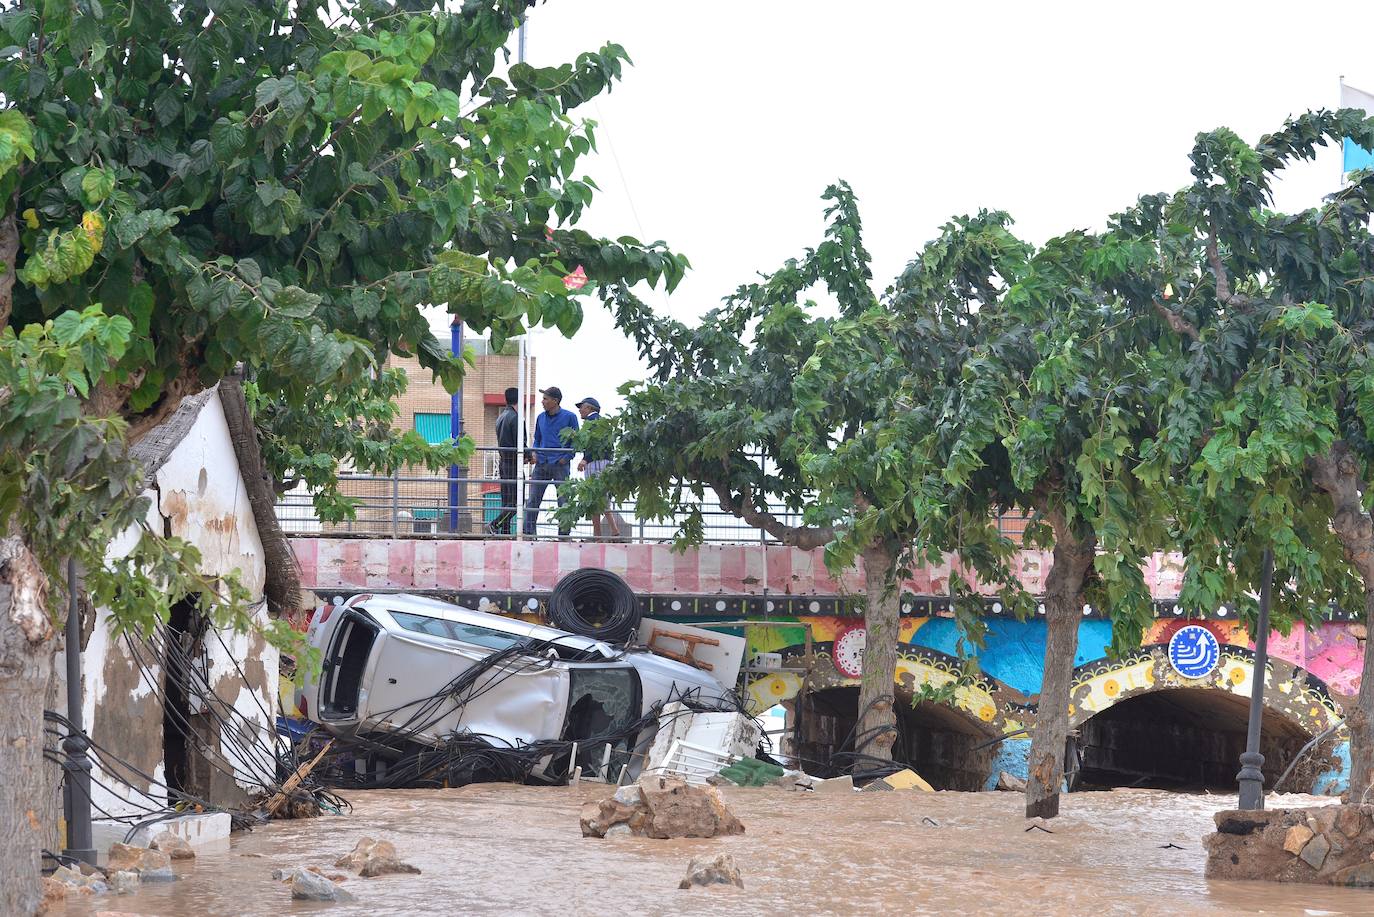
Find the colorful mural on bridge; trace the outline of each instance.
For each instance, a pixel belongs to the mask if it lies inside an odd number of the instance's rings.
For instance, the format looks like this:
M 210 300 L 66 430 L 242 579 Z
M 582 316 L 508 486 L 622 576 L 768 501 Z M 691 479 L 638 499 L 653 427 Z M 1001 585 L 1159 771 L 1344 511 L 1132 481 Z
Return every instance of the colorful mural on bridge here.
M 954 685 L 951 705 L 967 715 L 974 725 L 993 735 L 1022 736 L 1034 722 L 1041 688 L 1046 629 L 1044 620 L 989 620 L 985 646 L 978 650 L 964 642 L 953 619 L 942 617 L 903 617 L 900 631 L 896 694 L 910 699 L 926 684 L 936 688 Z M 1176 689 L 1209 689 L 1235 696 L 1242 703 L 1249 699 L 1255 678 L 1253 640 L 1239 621 L 1160 619 L 1147 630 L 1140 650 L 1118 659 L 1107 658 L 1111 626 L 1108 620 L 1086 620 L 1081 624 L 1069 713 L 1074 728 L 1121 702 L 1155 692 Z M 1290 635 L 1271 634 L 1265 694 L 1265 706 L 1312 737 L 1342 722 L 1342 704 L 1357 692 L 1364 648 L 1348 623 L 1328 623 L 1314 628 L 1296 627 Z M 795 698 L 805 684 L 810 691 L 858 685 L 862 667 L 854 648 L 863 646 L 862 621 L 853 617 L 797 616 L 797 627 L 747 628 L 750 653 L 779 653 L 784 667 L 797 667 L 798 673 L 771 673 L 751 681 L 746 692 L 752 708 L 760 711 Z M 1204 678 L 1185 678 L 1169 663 L 1167 647 L 1173 634 L 1190 623 L 1207 629 L 1220 644 L 1219 660 Z M 1025 741 L 1008 742 L 998 766 L 1016 773 L 1024 767 Z M 1316 781 L 1320 791 L 1339 791 L 1342 787 L 1340 768 Z M 810 627 L 814 654 L 809 666 L 805 657 L 805 628 Z M 1348 753 L 1339 748 L 1332 750 L 1335 760 L 1348 760 Z

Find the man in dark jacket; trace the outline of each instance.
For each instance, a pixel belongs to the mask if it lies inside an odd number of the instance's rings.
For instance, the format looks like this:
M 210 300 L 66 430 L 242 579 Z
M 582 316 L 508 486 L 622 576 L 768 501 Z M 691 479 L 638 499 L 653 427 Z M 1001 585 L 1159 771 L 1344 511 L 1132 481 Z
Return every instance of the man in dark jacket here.
M 496 434 L 499 460 L 498 471 L 501 501 L 499 514 L 487 527 L 488 534 L 511 535 L 510 524 L 517 511 L 519 450 L 520 440 L 525 439 L 519 435 L 519 420 L 516 406 L 518 399 L 518 388 L 510 387 L 505 390 L 505 407 L 496 420 Z

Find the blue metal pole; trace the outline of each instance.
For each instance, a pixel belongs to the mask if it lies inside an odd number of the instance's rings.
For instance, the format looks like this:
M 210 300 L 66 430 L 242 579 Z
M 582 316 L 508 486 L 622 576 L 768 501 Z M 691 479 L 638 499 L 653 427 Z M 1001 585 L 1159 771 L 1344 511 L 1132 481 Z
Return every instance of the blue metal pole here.
M 449 471 L 449 532 L 456 532 L 458 528 L 459 504 L 459 488 L 460 466 L 451 464 Z M 462 386 L 451 397 L 451 437 L 456 440 L 462 436 L 463 430 Z M 455 317 L 451 326 L 451 350 L 454 356 L 461 359 L 463 348 L 463 322 Z

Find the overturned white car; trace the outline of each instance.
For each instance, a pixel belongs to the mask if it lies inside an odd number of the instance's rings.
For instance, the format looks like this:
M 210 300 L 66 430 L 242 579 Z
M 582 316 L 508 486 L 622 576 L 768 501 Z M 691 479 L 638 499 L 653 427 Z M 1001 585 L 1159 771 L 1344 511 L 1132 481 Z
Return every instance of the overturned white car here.
M 303 678 L 296 697 L 301 712 L 355 750 L 354 773 L 358 785 L 444 785 L 480 779 L 562 778 L 575 764 L 604 774 L 625 765 L 635 772 L 642 749 L 653 737 L 658 709 L 669 701 L 684 700 L 706 708 L 728 705 L 731 692 L 702 670 L 640 649 L 615 647 L 590 638 L 413 595 L 358 595 L 339 606 L 323 606 L 312 618 L 307 638 L 323 657 L 318 678 Z

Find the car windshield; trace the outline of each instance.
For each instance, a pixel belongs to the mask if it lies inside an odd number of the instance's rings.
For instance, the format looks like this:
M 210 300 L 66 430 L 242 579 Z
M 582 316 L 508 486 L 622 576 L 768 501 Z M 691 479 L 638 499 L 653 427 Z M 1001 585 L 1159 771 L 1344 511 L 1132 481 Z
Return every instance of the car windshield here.
M 411 613 L 390 611 L 392 618 L 403 628 L 410 631 L 480 646 L 495 650 L 505 649 L 522 641 L 523 637 L 476 625 Z

